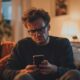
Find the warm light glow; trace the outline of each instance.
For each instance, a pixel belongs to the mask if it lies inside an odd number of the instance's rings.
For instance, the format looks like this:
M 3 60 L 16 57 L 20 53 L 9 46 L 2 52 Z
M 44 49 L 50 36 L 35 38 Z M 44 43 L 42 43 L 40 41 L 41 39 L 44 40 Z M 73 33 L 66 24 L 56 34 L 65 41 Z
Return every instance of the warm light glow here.
M 78 25 L 74 22 L 65 22 L 64 24 L 63 22 L 62 28 L 61 35 L 70 39 L 71 41 L 72 37 L 72 36 L 76 35 L 77 37 L 78 31 L 77 27 Z
M 72 12 L 70 15 L 71 19 L 75 20 L 80 19 L 80 13 L 76 11 Z

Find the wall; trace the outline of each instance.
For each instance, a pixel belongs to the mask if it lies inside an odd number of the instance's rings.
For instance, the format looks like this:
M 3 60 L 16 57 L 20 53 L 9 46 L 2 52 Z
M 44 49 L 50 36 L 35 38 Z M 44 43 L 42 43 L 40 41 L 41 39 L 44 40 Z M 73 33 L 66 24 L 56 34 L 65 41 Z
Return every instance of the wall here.
M 75 35 L 76 35 L 80 38 L 79 34 L 80 36 L 80 26 L 79 28 L 80 24 L 80 3 L 79 5 L 80 1 L 80 0 L 67 0 L 68 2 L 68 14 L 63 16 L 55 16 L 55 0 L 31 0 L 31 6 L 33 7 L 42 8 L 49 12 L 49 13 L 51 17 L 51 27 L 50 34 L 53 35 L 62 37 L 66 37 L 70 39 L 71 40 L 72 40 L 71 37 Z M 64 29 L 65 26 L 65 30 Z M 62 31 L 63 29 L 64 31 Z
M 56 17 L 55 15 L 54 19 L 55 17 L 55 21 L 54 32 L 55 35 L 69 38 L 71 41 L 71 36 L 76 35 L 79 37 L 80 40 L 80 26 L 79 28 L 80 24 L 79 21 L 80 23 L 80 3 L 79 5 L 80 1 L 80 0 L 68 0 L 68 14 L 66 16 L 62 16 Z M 64 26 L 65 28 L 67 32 L 65 34 L 65 30 L 63 33 L 62 30 Z M 64 24 L 65 24 L 66 25 L 64 25 Z M 65 26 L 66 26 L 67 27 L 65 27 Z

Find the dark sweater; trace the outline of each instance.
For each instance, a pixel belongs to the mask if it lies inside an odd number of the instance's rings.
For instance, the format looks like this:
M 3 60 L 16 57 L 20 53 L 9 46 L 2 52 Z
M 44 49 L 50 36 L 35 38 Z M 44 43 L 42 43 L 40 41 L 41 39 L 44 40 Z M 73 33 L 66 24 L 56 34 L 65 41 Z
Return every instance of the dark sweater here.
M 54 37 L 50 36 L 50 42 L 46 45 L 40 46 L 42 45 L 38 45 L 29 38 L 24 38 L 26 39 L 21 40 L 18 42 L 13 50 L 12 54 L 9 60 L 8 59 L 8 63 L 6 67 L 6 70 L 4 71 L 6 76 L 8 77 L 12 77 L 17 71 L 18 70 L 25 68 L 28 64 L 33 64 L 33 55 L 37 54 L 41 54 L 45 55 L 45 58 L 52 64 L 54 64 L 58 66 L 58 71 L 59 72 L 55 73 L 55 77 L 52 73 L 51 75 L 52 75 L 51 79 L 54 80 L 62 75 L 67 71 L 71 69 L 75 68 L 73 59 L 73 55 L 72 48 L 68 39 L 64 38 L 62 38 Z

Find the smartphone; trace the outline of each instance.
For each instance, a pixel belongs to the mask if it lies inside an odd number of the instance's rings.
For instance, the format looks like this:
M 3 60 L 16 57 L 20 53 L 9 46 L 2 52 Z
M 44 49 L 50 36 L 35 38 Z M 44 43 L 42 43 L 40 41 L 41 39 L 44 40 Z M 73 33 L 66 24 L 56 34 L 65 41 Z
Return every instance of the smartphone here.
M 40 65 L 38 64 L 42 64 L 40 63 L 45 59 L 44 55 L 34 55 L 33 58 L 33 64 L 34 64 L 38 66 Z

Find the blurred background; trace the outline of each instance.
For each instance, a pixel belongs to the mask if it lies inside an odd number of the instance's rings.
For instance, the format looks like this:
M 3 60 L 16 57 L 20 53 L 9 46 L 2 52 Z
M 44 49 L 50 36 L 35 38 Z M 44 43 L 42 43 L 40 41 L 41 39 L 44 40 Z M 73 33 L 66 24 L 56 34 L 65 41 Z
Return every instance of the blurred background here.
M 53 35 L 61 37 L 66 37 L 71 41 L 75 40 L 74 37 L 76 37 L 76 40 L 80 41 L 80 4 L 79 6 L 80 0 L 0 0 L 0 29 L 3 24 L 4 28 L 3 32 L 5 33 L 5 37 L 4 37 L 3 41 L 8 40 L 8 41 L 10 40 L 16 42 L 21 39 L 27 36 L 28 37 L 27 31 L 26 30 L 21 21 L 21 16 L 22 16 L 24 11 L 29 9 L 33 7 L 42 8 L 49 12 L 49 13 L 51 17 L 51 27 L 50 34 Z M 66 5 L 65 14 L 63 14 L 65 6 L 63 5 Z M 61 15 L 59 12 L 62 11 Z M 60 9 L 58 12 L 58 8 L 60 8 Z M 1 30 L 0 32 L 1 34 Z M 58 16 L 57 14 L 58 13 Z

